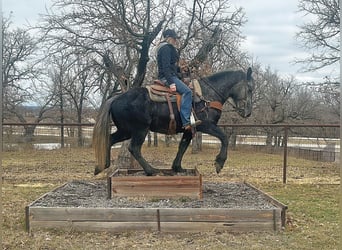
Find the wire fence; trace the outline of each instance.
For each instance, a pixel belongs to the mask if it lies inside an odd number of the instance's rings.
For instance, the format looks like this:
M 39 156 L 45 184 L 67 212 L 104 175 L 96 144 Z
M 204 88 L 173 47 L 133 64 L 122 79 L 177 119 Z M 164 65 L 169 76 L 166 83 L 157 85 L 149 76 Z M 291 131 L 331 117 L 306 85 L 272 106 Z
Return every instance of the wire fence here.
M 244 158 L 244 154 L 254 154 L 255 157 L 246 157 L 247 160 L 243 162 L 243 169 L 237 166 L 242 163 L 228 162 L 231 175 L 239 176 L 243 174 L 247 176 L 253 175 L 256 169 L 265 174 L 265 178 L 267 178 L 285 183 L 289 180 L 298 180 L 310 178 L 315 178 L 325 172 L 329 167 L 335 168 L 340 159 L 340 130 L 339 125 L 322 124 L 318 125 L 261 125 L 249 124 L 245 125 L 229 124 L 220 124 L 222 128 L 230 139 L 229 154 Z M 92 139 L 93 124 L 34 124 L 7 123 L 3 124 L 3 151 L 29 150 L 57 150 L 61 148 L 91 147 Z M 192 148 L 192 153 L 197 153 L 205 148 L 220 148 L 220 142 L 217 138 L 204 134 L 198 134 Z M 167 146 L 177 145 L 182 135 L 168 136 L 150 133 L 146 140 L 146 146 L 157 146 L 163 144 Z M 121 146 L 115 144 L 116 148 Z

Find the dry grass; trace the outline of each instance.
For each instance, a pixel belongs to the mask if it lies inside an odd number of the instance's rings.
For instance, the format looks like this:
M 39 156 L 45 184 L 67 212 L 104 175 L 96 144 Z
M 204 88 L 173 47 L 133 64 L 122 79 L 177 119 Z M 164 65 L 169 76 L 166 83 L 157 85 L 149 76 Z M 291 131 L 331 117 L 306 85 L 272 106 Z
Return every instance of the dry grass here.
M 4 222 L 3 227 L 3 249 L 338 249 L 339 236 L 338 231 L 338 204 L 339 178 L 339 165 L 332 163 L 323 163 L 289 158 L 288 185 L 282 185 L 282 156 L 276 155 L 268 155 L 247 151 L 229 151 L 230 157 L 225 167 L 219 175 L 215 173 L 213 162 L 218 150 L 210 147 L 205 149 L 199 154 L 191 154 L 191 150 L 184 156 L 183 167 L 191 168 L 196 166 L 204 177 L 204 181 L 246 181 L 253 184 L 289 206 L 287 213 L 287 225 L 284 231 L 277 233 L 247 233 L 235 234 L 223 232 L 185 233 L 170 234 L 151 232 L 127 232 L 118 234 L 108 233 L 89 233 L 54 231 L 36 231 L 29 235 L 25 230 L 25 217 L 24 208 L 43 194 L 66 182 L 77 179 L 85 180 L 94 178 L 92 174 L 94 162 L 92 149 L 75 149 L 47 151 L 38 151 L 28 150 L 16 152 L 4 152 L 3 157 L 4 181 L 2 189 Z M 144 148 L 143 152 L 148 160 L 158 166 L 170 165 L 177 149 L 176 145 L 169 148 L 161 146 L 157 148 Z M 118 150 L 113 150 L 115 159 Z

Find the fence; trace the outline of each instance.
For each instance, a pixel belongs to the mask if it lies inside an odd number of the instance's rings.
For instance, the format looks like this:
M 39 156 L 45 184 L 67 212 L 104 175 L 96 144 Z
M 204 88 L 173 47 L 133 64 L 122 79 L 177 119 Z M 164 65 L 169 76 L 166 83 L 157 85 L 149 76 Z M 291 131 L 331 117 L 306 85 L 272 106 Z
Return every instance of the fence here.
M 231 125 L 227 124 L 222 126 L 226 129 L 230 127 L 232 136 L 236 134 L 240 135 L 233 144 L 235 146 L 239 144 L 249 145 L 250 147 L 254 147 L 254 150 L 274 154 L 274 153 L 283 154 L 283 168 L 282 179 L 283 183 L 287 183 L 287 169 L 289 156 L 309 160 L 327 162 L 332 162 L 339 161 L 340 149 L 340 132 L 339 125 L 324 124 L 316 125 L 318 124 L 294 125 L 287 124 L 259 125 L 252 124 L 244 125 Z
M 66 147 L 71 147 L 90 146 L 92 139 L 93 124 L 71 124 L 49 123 L 40 124 L 30 123 L 3 123 L 3 150 L 13 150 L 30 147 L 36 149 L 56 149 Z
M 289 163 L 289 157 L 325 162 L 332 162 L 339 161 L 340 147 L 340 132 L 339 125 L 329 125 L 325 124 L 313 125 L 286 125 L 282 124 L 275 125 L 261 124 L 263 125 L 247 124 L 243 125 L 239 124 L 220 124 L 225 132 L 230 138 L 230 150 L 245 150 L 270 154 L 283 155 L 282 166 L 282 179 L 283 183 L 287 183 L 287 170 Z M 45 124 L 35 124 L 3 123 L 3 150 L 18 150 L 23 148 L 44 149 L 56 149 L 64 147 L 88 147 L 91 145 L 93 124 L 59 124 L 55 123 Z M 216 138 L 204 134 L 200 137 L 201 145 L 206 146 L 220 147 L 220 143 Z M 154 136 L 154 140 L 167 141 L 164 135 Z M 180 135 L 173 138 L 179 141 Z

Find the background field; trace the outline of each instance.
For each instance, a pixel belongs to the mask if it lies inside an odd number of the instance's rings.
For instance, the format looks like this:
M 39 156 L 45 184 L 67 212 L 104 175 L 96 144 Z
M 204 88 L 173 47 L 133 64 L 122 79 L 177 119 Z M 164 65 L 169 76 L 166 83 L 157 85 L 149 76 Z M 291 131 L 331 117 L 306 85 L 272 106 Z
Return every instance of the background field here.
M 192 154 L 190 149 L 184 157 L 183 167 L 197 167 L 203 175 L 204 181 L 216 181 L 220 182 L 239 181 L 246 181 L 261 189 L 288 206 L 286 227 L 283 231 L 276 233 L 240 233 L 236 234 L 221 232 L 185 233 L 170 234 L 153 232 L 127 232 L 118 234 L 108 233 L 82 233 L 70 231 L 66 232 L 54 230 L 46 231 L 36 231 L 31 234 L 25 233 L 25 207 L 43 194 L 64 183 L 73 180 L 93 180 L 93 171 L 94 161 L 92 149 L 88 148 L 78 148 L 51 150 L 34 150 L 30 149 L 3 153 L 3 160 L 4 178 L 2 190 L 4 223 L 3 227 L 3 249 L 338 249 L 339 239 L 339 175 L 339 164 L 333 163 L 325 163 L 300 159 L 288 158 L 288 181 L 286 185 L 282 184 L 282 155 L 260 153 L 244 149 L 229 152 L 229 159 L 221 173 L 216 175 L 213 162 L 218 151 L 216 147 L 205 146 L 200 154 Z M 158 148 L 152 147 L 144 147 L 143 152 L 147 159 L 155 166 L 170 166 L 178 145 L 172 144 L 170 148 L 160 144 Z M 113 149 L 113 160 L 116 156 L 119 149 Z

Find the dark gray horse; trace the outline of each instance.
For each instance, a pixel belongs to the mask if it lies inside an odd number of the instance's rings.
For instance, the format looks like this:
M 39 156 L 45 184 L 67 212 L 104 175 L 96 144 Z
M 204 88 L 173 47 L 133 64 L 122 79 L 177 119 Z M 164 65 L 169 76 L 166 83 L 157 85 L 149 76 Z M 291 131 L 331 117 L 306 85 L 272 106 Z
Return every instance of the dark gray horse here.
M 141 147 L 149 130 L 155 132 L 167 134 L 169 128 L 170 116 L 169 108 L 167 103 L 154 102 L 149 98 L 148 90 L 144 87 L 130 89 L 126 92 L 111 98 L 104 104 L 94 127 L 93 138 L 93 143 L 97 165 L 95 168 L 95 175 L 101 172 L 110 166 L 110 150 L 112 145 L 119 142 L 130 139 L 129 150 L 144 170 L 147 175 L 154 175 L 161 171 L 152 167 L 143 157 L 141 153 Z M 254 86 L 251 67 L 247 72 L 239 71 L 224 71 L 198 80 L 202 90 L 202 98 L 194 103 L 194 109 L 197 116 L 202 122 L 196 129 L 201 132 L 206 133 L 218 138 L 221 142 L 221 148 L 219 153 L 216 157 L 215 164 L 217 174 L 221 171 L 227 158 L 228 140 L 226 135 L 217 125 L 221 115 L 223 105 L 230 97 L 238 114 L 243 117 L 247 117 L 251 114 L 252 108 L 252 93 Z M 192 138 L 192 131 L 183 131 L 177 105 L 173 102 L 173 110 L 177 124 L 176 133 L 184 132 L 180 142 L 177 155 L 172 164 L 172 170 L 176 172 L 183 171 L 181 163 L 184 154 L 189 145 Z M 111 119 L 116 127 L 117 131 L 111 134 Z

